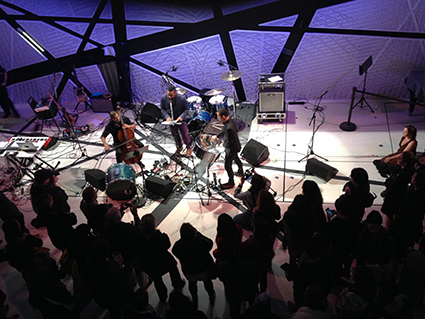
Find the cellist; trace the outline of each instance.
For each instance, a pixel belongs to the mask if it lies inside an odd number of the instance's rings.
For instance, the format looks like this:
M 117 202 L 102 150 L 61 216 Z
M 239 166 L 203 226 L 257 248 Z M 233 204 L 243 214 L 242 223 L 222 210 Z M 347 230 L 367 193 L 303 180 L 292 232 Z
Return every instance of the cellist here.
M 106 138 L 110 133 L 113 137 L 114 144 L 116 155 L 117 164 L 123 162 L 123 158 L 122 154 L 124 146 L 116 147 L 121 144 L 122 144 L 118 137 L 118 132 L 123 129 L 135 129 L 135 124 L 130 121 L 130 119 L 123 115 L 122 115 L 115 111 L 110 111 L 110 120 L 101 136 L 101 140 L 106 150 L 110 150 L 111 148 L 106 141 Z M 144 146 L 144 144 L 135 138 L 134 143 L 140 148 Z M 121 115 L 123 121 L 123 127 L 121 124 Z

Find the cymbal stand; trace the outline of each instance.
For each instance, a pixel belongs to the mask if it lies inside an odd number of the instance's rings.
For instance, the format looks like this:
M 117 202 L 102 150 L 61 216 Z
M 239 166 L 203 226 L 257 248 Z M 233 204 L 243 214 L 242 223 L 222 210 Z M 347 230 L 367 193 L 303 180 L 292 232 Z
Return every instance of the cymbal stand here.
M 232 82 L 232 96 L 234 105 L 233 108 L 233 117 L 236 121 L 238 118 L 237 111 L 237 107 L 235 89 L 234 81 L 230 81 Z M 219 66 L 224 66 L 224 64 L 228 66 L 230 73 L 233 73 L 233 71 L 238 71 L 238 69 L 234 66 L 224 61 L 220 60 Z M 241 117 L 239 117 L 239 120 L 245 123 Z M 248 125 L 249 127 L 249 124 Z
M 313 114 L 310 120 L 309 125 L 310 126 L 312 122 L 313 124 L 313 129 L 312 136 L 310 142 L 308 146 L 308 154 L 299 160 L 298 162 L 300 162 L 306 159 L 308 160 L 310 156 L 315 156 L 320 158 L 326 161 L 328 161 L 329 160 L 315 153 L 313 149 L 314 144 L 314 140 L 315 134 L 318 129 L 323 123 L 321 123 L 316 129 L 316 114 L 318 111 L 320 114 L 323 110 L 323 108 L 319 106 L 322 99 L 322 97 L 320 97 L 315 101 L 319 101 L 314 106 Z
M 237 105 L 235 97 L 235 88 L 234 81 L 232 81 L 232 95 L 234 107 L 233 108 L 234 115 L 233 117 L 236 121 L 239 120 L 246 124 L 249 128 L 250 126 L 250 124 L 246 123 L 245 122 L 241 117 L 237 115 Z

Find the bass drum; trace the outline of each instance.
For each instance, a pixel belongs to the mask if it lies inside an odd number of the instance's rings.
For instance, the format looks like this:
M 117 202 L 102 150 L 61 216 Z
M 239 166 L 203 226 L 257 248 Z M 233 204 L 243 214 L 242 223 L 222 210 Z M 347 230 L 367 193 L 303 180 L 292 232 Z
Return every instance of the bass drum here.
M 194 133 L 199 133 L 211 119 L 211 114 L 208 112 L 204 110 L 200 110 L 193 118 L 188 124 L 188 132 L 193 134 Z
M 116 201 L 127 201 L 132 199 L 136 195 L 137 189 L 135 181 L 135 172 L 131 165 L 123 163 L 116 163 L 108 168 L 107 173 L 107 186 L 106 193 L 109 198 Z
M 189 106 L 189 110 L 188 114 L 190 118 L 193 118 L 199 111 L 201 109 L 202 101 L 201 97 L 197 96 L 192 96 L 187 99 L 187 101 Z

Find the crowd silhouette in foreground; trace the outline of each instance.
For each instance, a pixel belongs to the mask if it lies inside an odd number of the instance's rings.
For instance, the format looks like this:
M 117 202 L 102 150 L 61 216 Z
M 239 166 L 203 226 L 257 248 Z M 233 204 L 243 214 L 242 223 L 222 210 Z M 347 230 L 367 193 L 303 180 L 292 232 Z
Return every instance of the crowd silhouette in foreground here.
M 155 216 L 149 213 L 139 217 L 135 206 L 131 204 L 115 207 L 98 203 L 95 189 L 89 187 L 84 190 L 80 207 L 88 222 L 76 226 L 76 217 L 67 202 L 67 196 L 57 183 L 57 178 L 51 171 L 39 170 L 31 189 L 31 202 L 37 216 L 31 223 L 37 228 L 45 227 L 53 245 L 62 252 L 60 260 L 53 259 L 39 237 L 29 234 L 22 212 L 0 191 L 1 216 L 6 244 L 5 259 L 22 275 L 28 289 L 30 304 L 46 318 L 78 318 L 81 311 L 93 300 L 101 307 L 108 310 L 112 319 L 160 318 L 149 303 L 147 289 L 152 282 L 161 302 L 166 306 L 165 318 L 208 318 L 199 308 L 198 281 L 208 294 L 211 307 L 216 302 L 215 279 L 222 282 L 231 318 L 282 318 L 283 314 L 272 313 L 267 274 L 271 272 L 275 249 L 286 249 L 289 255 L 289 262 L 281 265 L 287 280 L 293 282 L 293 300 L 285 300 L 295 319 L 315 318 L 368 319 L 378 318 L 385 313 L 383 308 L 399 294 L 405 295 L 398 318 L 411 318 L 414 307 L 422 304 L 425 290 L 425 241 L 422 224 L 425 206 L 425 157 L 417 159 L 411 151 L 403 151 L 398 155 L 396 168 L 392 169 L 385 182 L 384 201 L 380 211 L 374 209 L 365 215 L 365 209 L 371 207 L 376 196 L 370 193 L 368 173 L 361 167 L 353 168 L 348 182 L 335 202 L 335 209 L 325 212 L 322 195 L 315 181 L 305 180 L 302 187 L 302 194 L 297 195 L 283 215 L 268 189 L 270 184 L 258 174 L 253 178 L 251 187 L 243 194 L 238 186 L 235 195 L 246 203 L 246 212 L 233 218 L 226 213 L 219 214 L 215 238 L 207 238 L 188 222 L 180 225 L 180 237 L 173 245 L 167 234 L 158 230 Z M 7 316 L 8 307 L 5 294 L 0 291 L 3 303 L 0 313 L 0 318 L 16 318 L 16 315 Z M 123 213 L 128 208 L 135 218 L 131 224 L 122 221 Z M 73 287 L 70 292 L 63 280 L 71 275 Z M 332 308 L 327 297 L 331 293 L 337 296 Z M 172 287 L 167 287 L 163 280 L 163 276 L 170 276 Z M 247 239 L 243 239 L 243 228 L 253 232 Z M 383 214 L 388 222 L 384 226 Z M 276 245 L 277 240 L 283 241 L 281 245 Z

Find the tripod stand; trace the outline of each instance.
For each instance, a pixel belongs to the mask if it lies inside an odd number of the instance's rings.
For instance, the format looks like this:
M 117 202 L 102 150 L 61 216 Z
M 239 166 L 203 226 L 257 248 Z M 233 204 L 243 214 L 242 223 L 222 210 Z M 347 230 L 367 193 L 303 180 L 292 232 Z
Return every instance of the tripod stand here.
M 316 154 L 313 149 L 314 144 L 314 140 L 315 134 L 318 129 L 321 125 L 321 123 L 316 129 L 316 115 L 317 111 L 322 112 L 322 108 L 320 107 L 319 106 L 322 99 L 323 93 L 318 99 L 318 103 L 314 107 L 313 114 L 310 120 L 309 125 L 310 126 L 312 122 L 313 124 L 313 130 L 311 139 L 310 143 L 308 147 L 308 154 L 299 160 L 298 162 L 300 162 L 304 160 L 309 158 L 311 156 L 315 156 L 320 158 L 326 161 L 328 161 L 327 159 L 321 156 Z
M 90 158 L 89 157 L 86 152 L 87 152 L 85 148 L 82 147 L 80 143 L 76 132 L 74 127 L 73 123 L 71 123 L 69 118 L 69 114 L 65 114 L 64 110 L 60 107 L 56 100 L 49 94 L 50 98 L 51 98 L 58 108 L 64 112 L 64 118 L 66 123 L 71 129 L 73 133 L 73 136 L 74 140 L 78 146 L 79 150 L 80 150 L 81 154 L 74 162 L 74 163 L 78 161 L 80 159 L 84 157 Z M 74 144 L 73 148 L 74 150 L 76 149 L 75 144 Z
M 374 112 L 374 111 L 365 98 L 365 93 L 366 83 L 367 75 L 368 73 L 366 69 L 365 73 L 363 87 L 362 94 L 360 100 L 351 108 L 353 109 L 357 107 L 360 103 L 360 108 L 363 108 L 363 103 L 365 103 L 369 108 L 372 112 L 373 114 Z
M 373 108 L 372 110 L 371 106 L 368 103 L 365 98 L 365 93 L 367 76 L 368 70 L 371 66 L 373 64 L 372 57 L 371 55 L 363 64 L 359 66 L 359 75 L 363 75 L 363 73 L 365 74 L 364 79 L 362 94 L 361 98 L 360 99 L 352 108 L 353 109 L 358 105 L 360 104 L 360 108 L 363 108 L 363 103 L 365 103 L 374 114 Z M 353 94 L 355 93 L 354 91 Z

